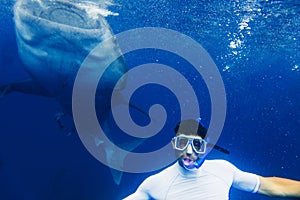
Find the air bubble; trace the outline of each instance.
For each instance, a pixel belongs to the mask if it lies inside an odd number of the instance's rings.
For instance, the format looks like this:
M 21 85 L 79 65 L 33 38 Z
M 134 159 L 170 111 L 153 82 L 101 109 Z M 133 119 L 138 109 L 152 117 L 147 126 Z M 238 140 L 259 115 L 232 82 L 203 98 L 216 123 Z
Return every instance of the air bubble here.
M 292 67 L 292 71 L 300 71 L 299 65 L 295 65 Z

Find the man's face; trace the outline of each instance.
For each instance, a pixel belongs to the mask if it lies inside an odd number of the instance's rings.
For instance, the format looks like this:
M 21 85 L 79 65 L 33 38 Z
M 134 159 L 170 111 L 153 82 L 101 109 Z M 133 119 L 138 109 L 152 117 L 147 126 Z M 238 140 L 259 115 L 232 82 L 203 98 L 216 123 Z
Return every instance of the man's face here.
M 176 152 L 176 156 L 178 157 L 178 161 L 187 168 L 193 168 L 195 163 L 198 158 L 202 157 L 205 153 L 206 147 L 206 143 L 200 136 L 194 135 L 177 134 L 172 140 L 172 145 Z

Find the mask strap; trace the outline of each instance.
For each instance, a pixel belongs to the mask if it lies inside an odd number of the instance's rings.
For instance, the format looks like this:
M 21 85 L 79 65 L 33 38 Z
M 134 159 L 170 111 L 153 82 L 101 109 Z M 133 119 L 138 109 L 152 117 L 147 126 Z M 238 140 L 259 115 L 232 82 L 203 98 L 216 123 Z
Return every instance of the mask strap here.
M 230 154 L 230 151 L 226 149 L 215 144 L 215 145 L 211 143 L 208 142 L 209 138 L 206 138 L 207 144 L 207 146 L 212 147 L 217 150 L 225 154 Z M 195 120 L 203 127 L 207 127 L 203 124 L 201 117 L 199 117 Z

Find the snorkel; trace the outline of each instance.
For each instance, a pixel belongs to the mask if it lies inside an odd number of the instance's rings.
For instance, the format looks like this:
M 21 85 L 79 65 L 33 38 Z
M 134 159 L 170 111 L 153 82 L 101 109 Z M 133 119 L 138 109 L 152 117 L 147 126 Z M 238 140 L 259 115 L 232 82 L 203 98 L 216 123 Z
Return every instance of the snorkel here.
M 205 139 L 207 143 L 207 146 L 215 149 L 225 154 L 230 154 L 230 151 L 226 149 L 215 144 L 210 143 L 210 140 L 208 136 L 207 135 Z M 201 120 L 200 116 L 199 118 L 196 119 L 196 120 L 202 127 L 206 128 L 206 127 Z

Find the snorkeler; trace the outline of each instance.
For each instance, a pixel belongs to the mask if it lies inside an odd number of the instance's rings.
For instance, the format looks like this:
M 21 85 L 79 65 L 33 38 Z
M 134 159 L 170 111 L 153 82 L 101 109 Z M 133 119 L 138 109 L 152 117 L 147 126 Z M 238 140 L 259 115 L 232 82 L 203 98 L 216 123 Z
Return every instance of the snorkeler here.
M 182 120 L 176 127 L 175 132 L 176 136 L 171 141 L 179 161 L 160 172 L 145 179 L 135 192 L 124 199 L 127 200 L 165 199 L 198 199 L 215 200 L 228 199 L 229 193 L 231 186 L 237 189 L 249 192 L 267 195 L 273 197 L 296 197 L 300 198 L 300 181 L 276 177 L 264 177 L 250 173 L 241 171 L 228 161 L 222 160 L 205 160 L 205 156 L 207 143 L 204 139 L 208 130 L 195 120 Z

